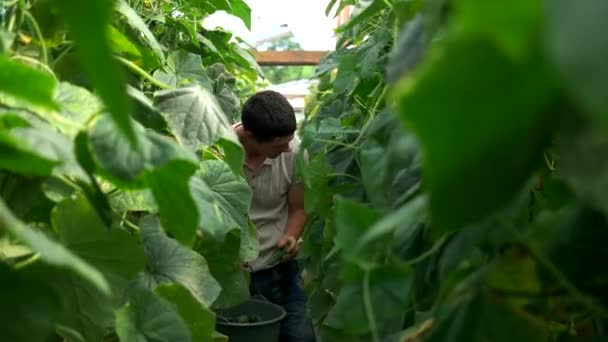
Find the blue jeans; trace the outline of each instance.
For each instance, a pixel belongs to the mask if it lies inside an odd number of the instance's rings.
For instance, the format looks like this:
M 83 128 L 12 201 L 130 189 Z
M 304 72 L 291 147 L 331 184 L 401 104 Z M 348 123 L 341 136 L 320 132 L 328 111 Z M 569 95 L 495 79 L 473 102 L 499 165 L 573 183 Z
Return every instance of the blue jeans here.
M 302 284 L 299 267 L 297 261 L 292 260 L 287 262 L 279 264 L 272 268 L 251 273 L 250 291 L 254 295 L 259 293 L 271 302 L 281 306 L 285 310 L 287 314 L 285 318 L 281 323 L 280 332 L 280 342 L 315 342 L 315 338 L 314 331 L 311 320 L 307 317 L 306 310 L 306 296 Z

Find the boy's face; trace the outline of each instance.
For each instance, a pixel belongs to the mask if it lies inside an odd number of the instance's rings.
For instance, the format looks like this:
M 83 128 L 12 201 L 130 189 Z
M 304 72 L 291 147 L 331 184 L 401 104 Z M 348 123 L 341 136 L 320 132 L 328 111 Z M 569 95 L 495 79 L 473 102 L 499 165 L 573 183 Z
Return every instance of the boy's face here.
M 266 142 L 259 142 L 255 141 L 256 147 L 258 153 L 268 158 L 272 159 L 276 158 L 281 154 L 285 152 L 289 152 L 290 148 L 289 144 L 292 140 L 294 138 L 294 134 L 287 136 L 274 138 L 273 140 Z

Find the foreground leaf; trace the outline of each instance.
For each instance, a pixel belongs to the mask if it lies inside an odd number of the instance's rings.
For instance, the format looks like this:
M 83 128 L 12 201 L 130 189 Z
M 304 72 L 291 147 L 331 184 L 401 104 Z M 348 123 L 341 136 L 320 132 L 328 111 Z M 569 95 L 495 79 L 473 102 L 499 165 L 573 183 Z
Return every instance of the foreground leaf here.
M 195 252 L 183 246 L 176 241 L 166 236 L 159 223 L 158 219 L 152 216 L 146 216 L 140 223 L 142 240 L 145 248 L 147 263 L 145 271 L 138 279 L 138 283 L 145 285 L 147 288 L 154 289 L 161 284 L 176 282 L 182 285 L 191 292 L 194 297 L 205 307 L 209 307 L 218 296 L 220 292 L 220 286 L 210 273 L 207 263 L 203 257 Z
M 58 243 L 52 240 L 40 231 L 32 229 L 21 222 L 14 216 L 6 206 L 3 200 L 0 199 L 0 225 L 16 236 L 20 240 L 30 247 L 34 251 L 39 253 L 41 260 L 49 264 L 60 267 L 69 269 L 88 281 L 105 294 L 110 294 L 110 287 L 103 275 L 99 271 Z
M 250 277 L 249 272 L 245 271 L 242 266 L 243 263 L 240 257 L 241 239 L 241 231 L 236 228 L 227 234 L 223 242 L 219 243 L 211 239 L 204 236 L 197 250 L 206 260 L 212 275 L 218 281 L 221 286 L 221 291 L 219 297 L 214 303 L 214 308 L 225 308 L 237 305 L 247 300 L 250 296 L 249 289 L 249 283 Z
M 352 334 L 364 334 L 372 331 L 365 303 L 364 296 L 369 296 L 372 311 L 375 318 L 375 324 L 380 330 L 396 321 L 400 322 L 399 318 L 394 314 L 403 312 L 407 304 L 407 299 L 411 285 L 409 268 L 398 265 L 387 265 L 373 271 L 369 275 L 359 274 L 346 282 L 339 292 L 335 306 L 328 315 L 325 324 L 330 327 L 344 330 Z M 365 288 L 366 276 L 369 288 Z
M 101 271 L 113 287 L 114 294 L 120 297 L 128 282 L 134 278 L 144 267 L 144 254 L 143 249 L 137 237 L 117 228 L 109 230 L 103 223 L 89 203 L 83 198 L 67 199 L 56 206 L 52 214 L 52 223 L 58 233 L 60 239 L 66 247 Z
M 53 94 L 55 86 L 55 81 L 52 76 L 35 70 L 15 61 L 11 61 L 8 57 L 0 54 L 0 91 L 30 102 L 48 109 L 57 109 L 57 105 L 53 99 Z
M 132 293 L 128 303 L 117 311 L 115 315 L 116 327 L 116 331 L 121 341 L 139 341 L 143 342 L 147 341 L 154 342 L 159 341 L 174 342 L 189 342 L 193 340 L 187 325 L 175 309 L 171 303 L 164 299 L 159 297 L 150 290 L 143 288 L 136 288 Z
M 0 262 L 0 298 L 3 308 L 0 312 L 0 319 L 2 323 L 2 338 L 8 341 L 22 342 L 33 341 L 44 341 L 52 332 L 60 304 L 59 299 L 51 289 L 34 278 L 26 277 Z
M 251 197 L 251 190 L 244 179 L 236 176 L 225 162 L 217 160 L 208 160 L 201 163 L 201 168 L 190 181 L 190 190 L 195 200 L 199 214 L 199 226 L 206 235 L 218 242 L 222 242 L 226 233 L 235 228 L 246 230 L 248 223 L 248 213 Z
M 76 43 L 76 50 L 80 58 L 79 60 L 108 109 L 119 130 L 126 136 L 131 144 L 136 144 L 136 138 L 129 117 L 129 103 L 126 93 L 126 87 L 124 77 L 117 63 L 113 58 L 108 35 L 108 27 L 111 21 L 114 3 L 110 0 L 87 1 L 73 0 L 56 0 L 56 4 L 60 10 L 61 14 L 70 27 L 70 31 Z
M 211 341 L 215 328 L 215 314 L 210 310 L 202 306 L 192 295 L 189 291 L 179 284 L 169 284 L 160 286 L 154 291 L 160 296 L 175 305 L 178 312 L 189 328 L 193 341 Z
M 424 68 L 417 79 L 406 77 L 398 87 L 401 115 L 418 135 L 425 150 L 424 181 L 430 192 L 430 204 L 433 222 L 442 231 L 456 230 L 466 224 L 480 219 L 503 205 L 512 198 L 527 179 L 538 161 L 553 129 L 551 118 L 548 111 L 554 94 L 552 79 L 545 67 L 537 59 L 514 64 L 491 45 L 480 41 L 468 41 L 450 44 Z M 489 72 L 478 73 L 479 67 Z
M 146 41 L 150 46 L 156 55 L 160 63 L 164 63 L 164 54 L 160 45 L 153 34 L 145 23 L 135 10 L 133 10 L 125 0 L 119 0 L 116 4 L 116 10 L 126 18 L 126 22 L 134 29 L 140 32 Z

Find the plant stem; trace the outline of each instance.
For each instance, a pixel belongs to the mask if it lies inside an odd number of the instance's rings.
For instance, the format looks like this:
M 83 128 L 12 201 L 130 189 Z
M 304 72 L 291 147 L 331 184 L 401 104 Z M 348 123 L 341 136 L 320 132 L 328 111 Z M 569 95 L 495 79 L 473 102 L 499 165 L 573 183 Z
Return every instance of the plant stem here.
M 322 139 L 315 139 L 316 142 L 326 143 L 327 144 L 340 146 L 356 150 L 358 148 L 354 145 L 332 140 Z
M 118 56 L 114 57 L 134 72 L 150 82 L 151 83 L 162 89 L 171 89 L 172 87 L 162 82 L 157 80 L 154 78 L 144 70 L 138 66 L 134 63 L 128 60 Z
M 24 13 L 25 17 L 29 20 L 33 27 L 36 35 L 39 41 L 40 47 L 41 48 L 42 60 L 44 64 L 48 64 L 48 54 L 46 44 L 44 40 L 44 37 L 37 22 L 30 12 L 26 10 Z
M 332 173 L 327 175 L 329 177 L 345 177 L 350 178 L 356 181 L 360 181 L 360 178 L 357 177 L 346 173 Z
M 372 336 L 372 342 L 379 342 L 380 340 L 378 334 L 374 312 L 372 303 L 371 299 L 370 288 L 370 272 L 371 271 L 367 270 L 364 275 L 363 284 L 363 298 L 365 310 Z
M 443 245 L 447 240 L 448 236 L 447 234 L 441 237 L 431 248 L 422 254 L 415 258 L 409 261 L 406 262 L 411 265 L 412 265 L 416 264 L 425 260 L 437 252 Z
M 39 259 L 40 259 L 40 255 L 39 253 L 35 253 L 30 257 L 23 261 L 16 264 L 14 265 L 15 269 L 21 269 L 26 267 L 34 263 Z
M 11 59 L 16 60 L 21 60 L 29 62 L 38 66 L 51 75 L 57 80 L 57 78 L 55 74 L 50 67 L 46 64 L 40 61 L 30 57 L 20 55 L 16 55 L 11 57 Z
M 73 46 L 72 45 L 68 45 L 63 51 L 62 50 L 59 54 L 52 62 L 53 66 L 56 66 L 58 62 L 62 59 L 72 50 Z

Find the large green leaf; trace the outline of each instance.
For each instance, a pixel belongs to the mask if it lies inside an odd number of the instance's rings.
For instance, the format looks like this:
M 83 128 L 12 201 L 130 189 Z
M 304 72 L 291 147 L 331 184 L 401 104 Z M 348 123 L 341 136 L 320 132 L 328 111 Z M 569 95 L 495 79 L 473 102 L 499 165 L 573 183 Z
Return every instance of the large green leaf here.
M 55 92 L 54 97 L 61 108 L 61 115 L 71 122 L 75 123 L 75 125 L 66 124 L 61 126 L 71 126 L 71 131 L 75 136 L 74 128 L 85 128 L 88 121 L 93 115 L 100 113 L 103 109 L 103 105 L 99 98 L 94 95 L 85 88 L 79 87 L 66 82 L 60 83 Z
M 235 228 L 243 230 L 247 229 L 248 223 L 248 211 L 251 199 L 251 189 L 243 178 L 236 176 L 225 162 L 217 160 L 207 160 L 200 163 L 200 169 L 190 181 L 190 190 L 197 206 L 199 215 L 199 226 L 206 235 L 218 242 L 222 242 L 229 231 Z
M 41 283 L 36 278 L 26 277 L 11 269 L 4 264 L 0 262 L 0 299 L 4 308 L 0 312 L 0 319 L 2 323 L 2 338 L 8 341 L 22 342 L 33 341 L 43 341 L 52 333 L 60 303 L 56 294 L 47 286 Z
M 166 236 L 158 220 L 151 215 L 143 218 L 140 224 L 141 230 L 141 236 L 147 256 L 147 263 L 145 271 L 140 276 L 137 282 L 151 289 L 155 288 L 160 284 L 176 282 L 182 285 L 191 292 L 194 297 L 205 307 L 209 307 L 218 296 L 221 290 L 219 285 L 210 273 L 207 263 L 202 256 Z
M 134 341 L 143 342 L 188 342 L 193 341 L 188 325 L 184 321 L 171 303 L 155 294 L 151 291 L 145 288 L 136 288 L 132 293 L 127 304 L 115 312 L 115 317 L 116 331 L 121 341 L 128 342 Z
M 373 314 L 376 327 L 381 330 L 395 321 L 401 322 L 398 316 L 406 307 L 410 287 L 410 271 L 408 267 L 397 265 L 387 265 L 372 271 L 368 275 L 358 274 L 347 281 L 338 294 L 335 307 L 330 311 L 324 324 L 330 327 L 341 329 L 352 334 L 364 334 L 370 332 L 372 325 L 370 325 L 369 314 Z M 367 296 L 370 302 L 364 301 Z
M 55 161 L 58 165 L 54 167 L 53 173 L 66 175 L 75 177 L 85 181 L 89 181 L 88 176 L 78 163 L 74 153 L 74 145 L 72 141 L 63 135 L 47 129 L 29 128 L 18 128 L 11 131 L 11 135 L 20 140 L 32 154 L 36 154 L 44 159 Z
M 8 57 L 0 54 L 0 92 L 6 93 L 32 103 L 50 109 L 56 109 L 57 105 L 53 99 L 53 94 L 55 86 L 55 81 L 52 76 L 35 70 L 15 61 L 11 61 Z
M 35 230 L 27 226 L 14 217 L 2 199 L 0 199 L 0 225 L 16 236 L 15 237 L 30 247 L 31 249 L 39 254 L 42 261 L 51 265 L 69 269 L 88 281 L 104 293 L 110 294 L 110 287 L 103 274 L 82 259 L 60 244 L 52 240 L 39 230 Z
M 371 208 L 360 203 L 347 199 L 339 197 L 336 201 L 335 213 L 336 231 L 336 235 L 334 240 L 335 246 L 341 250 L 344 256 L 350 260 L 359 260 L 363 263 L 372 261 L 369 254 L 364 255 L 356 253 L 353 247 L 357 245 L 360 239 L 372 225 L 376 222 L 379 217 L 378 213 Z
M 158 206 L 155 201 L 152 192 L 148 189 L 143 190 L 133 190 L 119 191 L 108 196 L 112 209 L 119 213 L 122 213 L 130 211 L 137 211 L 158 212 Z
M 117 124 L 117 128 L 128 138 L 129 142 L 135 145 L 136 139 L 129 117 L 129 103 L 126 93 L 126 87 L 124 77 L 117 63 L 113 58 L 108 35 L 108 27 L 112 18 L 114 3 L 110 0 L 87 1 L 73 0 L 59 0 L 55 2 L 60 10 L 61 14 L 70 27 L 70 32 L 75 40 L 77 52 L 80 58 L 79 60 L 109 111 L 114 120 Z
M 502 6 L 498 3 L 478 0 L 466 0 L 458 2 L 456 10 L 458 14 L 458 24 L 463 33 L 478 37 L 483 36 L 495 41 L 509 54 L 516 57 L 526 53 L 532 39 L 536 37 L 540 26 L 542 14 L 543 0 L 514 0 L 509 2 L 509 6 Z
M 157 132 L 162 133 L 168 131 L 167 123 L 158 109 L 154 107 L 153 102 L 142 92 L 128 85 L 127 91 L 132 101 L 133 110 L 132 113 L 133 118 L 145 127 L 155 130 Z
M 164 63 L 164 54 L 160 45 L 157 41 L 154 35 L 142 19 L 135 10 L 133 10 L 125 0 L 118 0 L 116 4 L 116 10 L 125 17 L 126 23 L 130 25 L 135 30 L 139 31 L 145 40 L 150 46 L 156 55 L 160 63 Z
M 378 248 L 373 244 L 381 241 L 383 242 L 388 237 L 392 237 L 393 242 L 408 240 L 414 233 L 418 225 L 428 220 L 428 198 L 425 196 L 417 196 L 400 208 L 380 219 L 368 228 L 358 237 L 352 252 L 353 255 L 359 255 L 369 248 Z
M 499 298 L 483 290 L 469 289 L 472 293 L 466 294 L 464 300 L 449 304 L 442 308 L 440 316 L 424 341 L 431 342 L 451 342 L 464 341 L 479 342 L 488 340 L 497 342 L 518 341 L 540 342 L 549 341 L 547 327 L 543 323 L 524 312 L 511 308 Z
M 55 207 L 52 214 L 52 222 L 63 245 L 101 271 L 111 284 L 115 295 L 119 297 L 129 281 L 133 279 L 144 268 L 144 252 L 138 238 L 118 228 L 108 229 L 101 220 L 88 202 L 83 198 L 64 200 Z
M 536 59 L 514 63 L 501 54 L 493 45 L 476 40 L 451 43 L 423 68 L 417 78 L 405 77 L 397 89 L 401 114 L 420 139 L 425 150 L 425 182 L 430 192 L 430 201 L 433 223 L 441 230 L 447 231 L 461 228 L 465 224 L 479 219 L 500 207 L 513 197 L 528 178 L 538 161 L 552 131 L 553 125 L 549 111 L 554 92 L 554 86 L 546 68 Z M 480 68 L 487 71 L 478 72 Z
M 46 159 L 39 155 L 30 151 L 25 144 L 4 131 L 0 131 L 0 151 L 2 151 L 2 158 L 0 158 L 0 168 L 2 169 L 20 173 L 46 176 L 52 173 L 53 168 L 57 165 L 56 161 Z
M 114 123 L 106 117 L 98 119 L 88 133 L 89 144 L 97 164 L 104 170 L 116 179 L 128 182 L 140 181 L 144 173 L 161 167 L 174 160 L 183 160 L 195 163 L 197 159 L 194 155 L 166 137 L 154 132 L 146 131 L 137 123 L 133 123 L 140 144 L 135 148 L 118 132 Z
M 242 167 L 243 153 L 238 139 L 232 127 L 213 94 L 200 86 L 191 86 L 178 89 L 165 91 L 156 93 L 155 102 L 164 114 L 171 129 L 181 143 L 195 150 L 220 142 L 234 147 L 224 150 L 230 154 L 227 159 L 233 171 L 237 174 L 241 172 Z
M 56 318 L 58 324 L 71 329 L 83 336 L 85 341 L 101 341 L 108 330 L 113 328 L 113 312 L 115 308 L 115 302 L 109 295 L 101 292 L 89 283 L 84 281 L 78 277 L 63 270 L 59 270 L 42 264 L 36 264 L 25 269 L 40 281 L 52 287 L 56 293 L 61 294 L 62 309 Z
M 178 87 L 192 82 L 193 81 L 208 89 L 211 89 L 211 81 L 204 70 L 201 56 L 189 52 L 184 50 L 178 50 L 169 55 L 166 66 L 161 70 L 157 70 L 153 76 L 160 81 L 173 87 Z
M 202 306 L 192 295 L 189 291 L 182 286 L 174 283 L 160 286 L 154 291 L 160 296 L 167 300 L 176 306 L 178 313 L 188 326 L 191 334 L 193 341 L 210 341 L 214 332 L 215 322 L 215 314 L 210 310 Z
M 608 97 L 605 92 L 608 87 L 608 37 L 604 33 L 608 27 L 608 23 L 605 19 L 608 14 L 608 2 L 601 0 L 589 0 L 579 1 L 575 3 L 564 0 L 547 1 L 546 36 L 548 56 L 564 80 L 564 85 L 584 107 L 604 124 L 608 123 Z
M 192 242 L 200 215 L 197 210 L 197 205 L 190 192 L 189 181 L 196 168 L 191 162 L 181 161 L 174 161 L 146 175 L 146 182 L 151 189 L 159 209 L 160 218 L 163 225 L 176 239 L 185 244 Z
M 154 132 L 146 131 L 138 124 L 133 123 L 141 144 L 135 149 L 116 131 L 114 123 L 106 118 L 100 118 L 92 128 L 89 135 L 89 143 L 97 163 L 108 176 L 120 186 L 149 187 L 153 194 L 165 227 L 184 243 L 190 242 L 197 227 L 198 217 L 195 204 L 189 192 L 188 184 L 191 176 L 195 171 L 197 160 L 194 154 L 166 137 Z
M 223 242 L 219 243 L 209 238 L 203 236 L 197 250 L 206 259 L 213 277 L 220 283 L 221 287 L 220 295 L 214 303 L 214 307 L 219 308 L 225 308 L 237 305 L 245 301 L 249 296 L 249 273 L 242 268 L 243 263 L 240 258 L 241 238 L 241 233 L 238 229 L 234 229 L 227 234 Z

